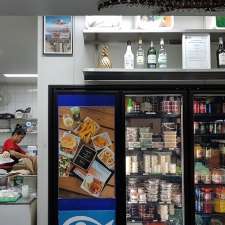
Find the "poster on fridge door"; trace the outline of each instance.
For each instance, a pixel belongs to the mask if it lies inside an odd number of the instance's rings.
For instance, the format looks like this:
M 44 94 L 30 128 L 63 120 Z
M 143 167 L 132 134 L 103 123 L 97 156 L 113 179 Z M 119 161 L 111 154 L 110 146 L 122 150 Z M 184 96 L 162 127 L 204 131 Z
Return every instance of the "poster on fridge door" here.
M 58 218 L 59 222 L 59 225 L 115 225 L 115 199 L 98 199 L 94 198 L 92 199 L 59 199 L 59 206 L 58 204 L 59 212 Z
M 58 163 L 59 179 L 58 188 L 59 186 L 59 198 L 72 198 L 76 199 L 89 198 L 97 198 L 110 199 L 115 198 L 115 96 L 111 95 L 95 94 L 79 94 L 66 94 L 58 96 L 58 152 L 59 159 Z

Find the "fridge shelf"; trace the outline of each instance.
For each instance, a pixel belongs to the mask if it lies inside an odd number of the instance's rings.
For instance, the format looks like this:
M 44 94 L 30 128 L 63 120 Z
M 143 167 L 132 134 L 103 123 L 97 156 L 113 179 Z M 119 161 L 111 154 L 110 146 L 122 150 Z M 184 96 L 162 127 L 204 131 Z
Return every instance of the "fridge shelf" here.
M 225 113 L 210 114 L 204 113 L 200 113 L 202 114 L 194 114 L 193 117 L 194 121 L 208 121 L 221 120 L 225 120 Z
M 129 119 L 133 119 L 138 118 L 145 119 L 160 118 L 172 118 L 176 119 L 180 117 L 180 114 L 174 114 L 170 113 L 172 114 L 160 113 L 147 113 L 139 112 L 141 113 L 136 112 L 132 112 L 130 113 L 126 113 L 126 118 Z
M 169 149 L 167 148 L 159 149 L 153 148 L 143 149 L 139 148 L 131 149 L 126 148 L 126 151 L 128 154 L 133 153 L 143 153 L 141 154 L 148 153 L 171 153 L 169 154 L 176 153 L 178 151 L 180 151 L 180 148 L 173 148 Z
M 213 183 L 209 184 L 195 184 L 195 186 L 200 187 L 212 187 L 212 188 L 220 186 L 225 186 L 225 184 L 216 184 Z
M 174 174 L 147 174 L 139 173 L 141 174 L 136 174 L 126 175 L 127 180 L 129 178 L 145 179 L 155 178 L 159 179 L 168 180 L 175 181 L 177 182 L 182 181 L 182 175 Z
M 225 134 L 194 134 L 195 138 L 203 138 L 218 139 L 225 139 Z
M 129 202 L 128 200 L 127 204 L 130 205 L 136 205 L 134 204 L 141 205 L 141 204 L 148 205 L 156 205 L 160 204 L 169 205 L 173 205 L 175 209 L 180 209 L 183 207 L 181 206 L 174 205 L 176 204 L 172 202 L 171 203 L 161 202 L 162 201 L 152 202 Z
M 225 216 L 225 212 L 223 213 L 214 213 L 216 212 L 212 213 L 208 213 L 200 212 L 196 212 L 194 213 L 198 215 L 209 216 Z

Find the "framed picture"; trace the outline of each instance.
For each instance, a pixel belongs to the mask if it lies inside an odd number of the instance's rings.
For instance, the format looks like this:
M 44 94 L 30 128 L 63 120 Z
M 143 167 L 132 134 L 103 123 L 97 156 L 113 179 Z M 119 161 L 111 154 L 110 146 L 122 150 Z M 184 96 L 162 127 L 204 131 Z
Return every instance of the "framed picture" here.
M 73 17 L 71 16 L 44 16 L 43 19 L 43 54 L 46 55 L 73 55 Z
M 174 17 L 172 16 L 136 16 L 135 22 L 136 20 L 136 26 L 135 24 L 136 29 L 150 30 L 154 31 L 163 30 L 172 29 L 174 25 Z

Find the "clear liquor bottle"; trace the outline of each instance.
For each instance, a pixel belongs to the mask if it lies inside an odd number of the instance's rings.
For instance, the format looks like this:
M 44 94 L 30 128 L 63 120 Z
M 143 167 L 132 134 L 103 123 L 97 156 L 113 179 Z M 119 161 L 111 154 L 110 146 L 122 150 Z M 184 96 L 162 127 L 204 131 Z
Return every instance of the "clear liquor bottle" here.
M 143 43 L 141 38 L 139 38 L 138 47 L 136 53 L 136 68 L 144 68 L 145 62 L 145 54 L 142 43 Z
M 134 69 L 134 55 L 131 48 L 131 41 L 127 41 L 127 47 L 126 52 L 124 56 L 124 68 L 127 69 Z
M 158 64 L 159 68 L 167 68 L 167 52 L 165 48 L 164 41 L 164 40 L 162 37 L 160 41 L 160 46 L 158 58 Z
M 225 68 L 225 50 L 224 46 L 223 39 L 221 36 L 219 39 L 219 45 L 217 51 L 217 67 L 220 68 Z

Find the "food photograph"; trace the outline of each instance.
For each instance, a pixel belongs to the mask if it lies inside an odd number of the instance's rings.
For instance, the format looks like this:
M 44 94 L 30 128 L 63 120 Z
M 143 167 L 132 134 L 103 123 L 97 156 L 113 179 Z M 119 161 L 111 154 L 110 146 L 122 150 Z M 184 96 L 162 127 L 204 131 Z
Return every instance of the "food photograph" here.
M 84 106 L 80 107 L 74 106 L 60 106 L 58 109 L 58 123 L 59 130 L 58 134 L 59 144 L 59 163 L 58 167 L 59 173 L 59 196 L 64 198 L 68 197 L 87 198 L 115 198 L 115 173 L 114 169 L 115 161 L 115 127 L 114 120 L 115 116 L 114 107 L 110 106 L 95 107 L 93 106 Z

